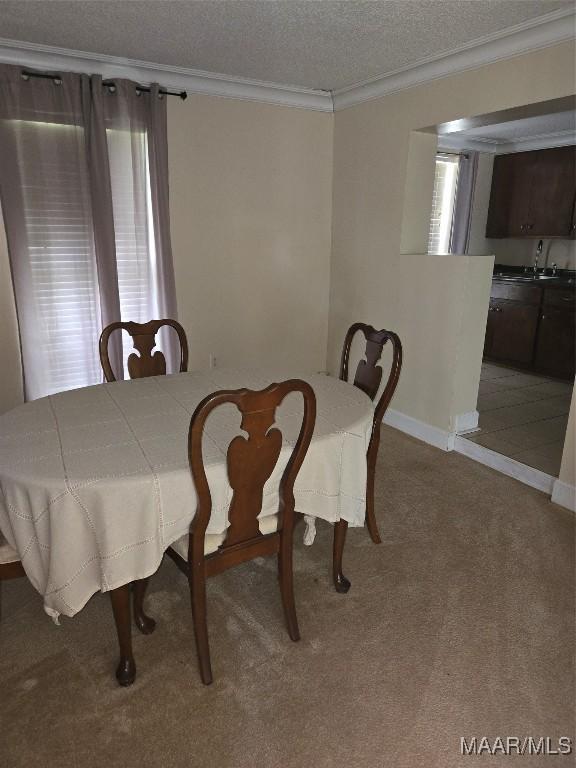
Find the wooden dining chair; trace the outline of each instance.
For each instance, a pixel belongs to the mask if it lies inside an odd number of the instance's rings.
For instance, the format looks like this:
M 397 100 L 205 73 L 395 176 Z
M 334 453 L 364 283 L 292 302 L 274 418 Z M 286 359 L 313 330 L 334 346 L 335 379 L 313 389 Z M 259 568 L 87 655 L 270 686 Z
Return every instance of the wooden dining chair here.
M 25 576 L 25 572 L 18 554 L 8 543 L 0 531 L 0 582 L 5 580 L 17 578 Z M 1 609 L 1 601 L 0 606 Z
M 311 441 L 316 415 L 316 400 L 311 385 L 301 380 L 293 379 L 271 385 L 262 391 L 243 389 L 216 392 L 208 396 L 198 405 L 191 419 L 188 444 L 189 462 L 198 498 L 196 513 L 188 535 L 174 543 L 167 552 L 189 579 L 192 612 L 201 679 L 207 686 L 213 680 L 211 667 L 206 612 L 206 578 L 253 558 L 277 554 L 281 597 L 289 636 L 294 642 L 300 639 L 294 598 L 292 565 L 293 531 L 295 516 L 293 486 Z M 202 438 L 206 419 L 218 407 L 228 403 L 235 404 L 242 416 L 241 427 L 249 436 L 237 436 L 230 442 L 227 452 L 228 479 L 233 492 L 228 514 L 229 526 L 224 534 L 205 534 L 213 508 L 202 455 Z M 263 489 L 278 460 L 282 446 L 282 433 L 274 425 L 276 409 L 290 392 L 301 392 L 304 402 L 304 412 L 298 438 L 282 476 L 279 487 L 279 506 L 277 514 L 258 519 L 262 509 Z
M 358 364 L 354 377 L 353 384 L 367 394 L 374 401 L 382 383 L 383 370 L 379 364 L 385 344 L 391 343 L 393 355 L 389 376 L 375 409 L 371 434 L 367 455 L 366 522 L 373 543 L 381 543 L 374 510 L 374 487 L 376 463 L 380 439 L 380 427 L 384 416 L 397 386 L 402 366 L 402 345 L 400 339 L 396 333 L 384 329 L 378 330 L 371 326 L 363 323 L 355 323 L 349 329 L 345 338 L 341 360 L 340 379 L 348 382 L 350 352 L 353 340 L 357 332 L 362 332 L 366 342 L 364 357 Z M 335 562 L 335 583 L 338 591 L 347 591 L 349 583 L 341 573 L 341 557 L 347 525 L 345 521 L 340 521 L 336 526 L 334 542 Z M 338 553 L 340 549 L 340 567 L 338 567 Z M 344 581 L 339 584 L 337 580 L 341 577 Z
M 178 335 L 180 346 L 180 359 L 179 372 L 187 372 L 188 362 L 188 347 L 186 335 L 183 328 L 176 320 L 168 319 L 153 320 L 142 324 L 134 322 L 115 322 L 108 325 L 102 332 L 99 343 L 99 354 L 106 381 L 111 382 L 116 380 L 110 361 L 108 352 L 109 338 L 114 331 L 125 330 L 132 337 L 134 349 L 140 354 L 131 353 L 128 359 L 128 370 L 130 378 L 133 379 L 166 374 L 166 362 L 164 354 L 159 350 L 153 351 L 156 343 L 156 335 L 163 326 L 172 327 Z

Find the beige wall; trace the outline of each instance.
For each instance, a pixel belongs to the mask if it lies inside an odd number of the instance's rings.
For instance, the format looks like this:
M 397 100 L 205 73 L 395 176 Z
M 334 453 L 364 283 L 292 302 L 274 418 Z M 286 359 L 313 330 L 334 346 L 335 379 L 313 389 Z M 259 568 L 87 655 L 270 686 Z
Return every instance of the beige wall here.
M 218 366 L 261 365 L 263 361 L 290 364 L 296 370 L 324 370 L 327 339 L 331 227 L 332 145 L 333 117 L 327 113 L 193 95 L 184 102 L 174 99 L 169 102 L 169 134 L 171 231 L 177 286 L 179 317 L 190 339 L 191 367 L 208 367 L 210 353 L 216 356 Z
M 435 173 L 435 167 L 437 147 L 437 136 L 431 133 L 414 131 L 410 135 L 407 157 L 404 188 L 400 250 L 401 254 L 428 253 L 428 247 Z
M 335 372 L 346 327 L 358 320 L 401 331 L 404 337 L 406 366 L 392 407 L 442 429 L 450 430 L 456 409 L 465 412 L 475 407 L 475 396 L 457 404 L 452 389 L 454 380 L 464 383 L 469 393 L 477 374 L 477 362 L 466 381 L 465 366 L 470 363 L 457 363 L 458 370 L 446 364 L 447 344 L 455 344 L 453 326 L 457 313 L 451 302 L 458 302 L 458 293 L 445 288 L 453 278 L 454 263 L 442 257 L 412 256 L 401 255 L 408 241 L 413 253 L 426 253 L 425 223 L 429 216 L 429 206 L 417 201 L 425 198 L 410 188 L 411 182 L 430 187 L 434 147 L 414 132 L 431 125 L 575 93 L 574 45 L 567 43 L 477 69 L 404 91 L 336 113 L 334 141 L 333 229 L 328 357 L 329 370 Z M 475 317 L 466 320 L 482 336 L 486 317 L 477 307 Z M 486 260 L 480 278 L 486 280 Z M 420 169 L 420 180 L 413 172 Z M 406 280 L 407 271 L 414 277 Z
M 573 388 L 572 398 L 564 447 L 559 477 L 561 482 L 571 486 L 576 486 L 576 382 Z
M 404 359 L 401 381 L 392 407 L 400 412 L 449 432 L 456 431 L 457 417 L 475 410 L 480 373 L 485 321 L 487 313 L 492 271 L 492 257 L 471 258 L 466 256 L 404 254 L 396 266 L 395 277 L 400 286 L 408 286 L 409 293 L 399 288 L 405 300 L 396 304 L 393 318 L 387 326 L 397 331 L 403 343 Z M 415 322 L 415 304 L 417 304 L 417 322 Z

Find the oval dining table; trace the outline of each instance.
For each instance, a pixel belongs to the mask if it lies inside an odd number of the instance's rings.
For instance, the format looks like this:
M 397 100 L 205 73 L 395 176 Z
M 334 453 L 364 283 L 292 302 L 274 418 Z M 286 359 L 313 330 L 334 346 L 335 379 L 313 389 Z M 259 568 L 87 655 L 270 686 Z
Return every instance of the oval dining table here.
M 97 591 L 110 592 L 120 647 L 119 683 L 122 665 L 132 665 L 130 591 L 134 596 L 134 620 L 144 634 L 153 631 L 155 622 L 144 614 L 143 602 L 147 579 L 160 567 L 166 548 L 188 533 L 196 508 L 196 494 L 188 463 L 187 438 L 191 415 L 204 396 L 221 389 L 262 389 L 274 382 L 299 375 L 295 370 L 271 369 L 217 369 L 106 383 L 59 393 L 23 404 L 0 416 L 0 530 L 19 555 L 29 581 L 43 597 L 45 611 L 57 622 L 61 614 L 72 618 Z M 366 459 L 374 415 L 374 404 L 364 392 L 348 383 L 323 374 L 300 374 L 313 388 L 318 405 L 314 435 L 294 488 L 296 508 L 307 520 L 307 544 L 312 542 L 316 518 L 336 525 L 333 560 L 333 577 L 337 591 L 346 592 L 350 584 L 342 572 L 342 555 L 347 526 L 363 526 L 365 517 L 367 468 Z M 233 405 L 218 410 L 205 426 L 204 457 L 214 508 L 207 533 L 224 533 L 231 493 L 226 470 L 226 452 L 232 437 L 240 431 L 240 414 Z M 277 465 L 264 490 L 261 517 L 278 512 L 278 484 L 303 418 L 301 397 L 289 395 L 277 410 L 276 421 L 282 432 L 285 443 Z

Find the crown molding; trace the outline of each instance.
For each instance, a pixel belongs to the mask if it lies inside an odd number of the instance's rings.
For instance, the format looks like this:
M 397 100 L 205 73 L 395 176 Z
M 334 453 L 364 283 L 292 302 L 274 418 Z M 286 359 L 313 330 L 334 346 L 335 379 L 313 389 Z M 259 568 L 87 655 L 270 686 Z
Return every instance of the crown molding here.
M 287 106 L 325 112 L 333 112 L 331 92 L 222 75 L 196 70 L 104 55 L 0 38 L 0 62 L 50 71 L 71 71 L 88 74 L 98 73 L 107 78 L 127 78 L 145 85 L 155 82 L 168 89 L 183 90 L 192 93 Z
M 106 78 L 128 78 L 146 85 L 156 81 L 165 88 L 212 96 L 294 107 L 323 112 L 334 112 L 427 82 L 574 39 L 576 15 L 572 8 L 550 13 L 477 40 L 446 53 L 421 60 L 415 64 L 332 92 L 223 75 L 203 71 L 50 46 L 0 38 L 0 62 L 46 70 L 79 72 L 89 74 L 99 73 Z
M 421 60 L 415 64 L 357 84 L 333 91 L 334 111 L 339 111 L 367 101 L 374 100 L 386 95 L 423 84 L 427 82 L 496 62 L 573 39 L 575 35 L 575 12 L 572 8 L 559 10 L 525 22 L 471 42 L 446 53 Z
M 576 133 L 572 130 L 562 130 L 514 140 L 506 140 L 481 137 L 452 136 L 448 134 L 439 137 L 438 146 L 439 150 L 475 150 L 481 152 L 493 154 L 505 154 L 573 145 L 576 145 Z

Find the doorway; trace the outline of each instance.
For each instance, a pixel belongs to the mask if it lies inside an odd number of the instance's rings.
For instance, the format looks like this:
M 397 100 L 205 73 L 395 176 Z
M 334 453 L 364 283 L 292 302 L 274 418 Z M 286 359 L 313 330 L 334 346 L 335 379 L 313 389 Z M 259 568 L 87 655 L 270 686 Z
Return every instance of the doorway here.
M 514 463 L 543 475 L 531 483 L 545 490 L 559 474 L 574 384 L 576 345 L 576 242 L 571 234 L 576 226 L 574 175 L 567 181 L 569 187 L 560 204 L 551 206 L 541 183 L 546 179 L 546 162 L 556 162 L 560 172 L 569 177 L 562 165 L 575 154 L 576 118 L 573 99 L 563 99 L 438 126 L 437 183 L 449 162 L 475 161 L 475 179 L 465 222 L 459 219 L 463 206 L 449 201 L 458 198 L 458 191 L 442 190 L 436 183 L 428 252 L 437 252 L 439 221 L 446 230 L 446 218 L 452 216 L 452 229 L 467 230 L 466 255 L 494 254 L 495 260 L 485 346 L 477 399 L 478 427 L 459 437 L 468 443 L 463 452 L 495 467 L 504 466 L 496 457 L 506 457 L 508 471 Z M 541 194 L 517 196 L 530 201 L 530 218 L 516 205 L 507 223 L 505 209 L 516 182 L 511 170 L 518 165 L 518 185 L 529 183 L 529 168 L 539 163 L 535 173 Z M 566 208 L 566 232 L 536 232 L 537 226 L 556 226 L 560 208 Z M 439 204 L 447 200 L 450 207 L 446 212 Z M 519 470 L 517 476 L 527 476 Z

